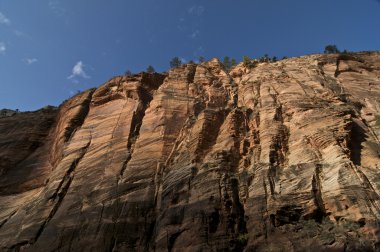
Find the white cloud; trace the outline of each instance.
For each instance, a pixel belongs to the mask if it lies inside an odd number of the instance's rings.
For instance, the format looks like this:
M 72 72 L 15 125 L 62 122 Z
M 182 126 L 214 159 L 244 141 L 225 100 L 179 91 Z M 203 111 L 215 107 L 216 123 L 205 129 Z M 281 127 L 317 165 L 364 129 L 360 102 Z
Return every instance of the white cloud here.
M 204 13 L 205 9 L 202 5 L 195 5 L 193 6 L 188 9 L 188 13 L 192 15 L 195 15 L 200 16 Z
M 81 91 L 79 90 L 73 91 L 75 90 L 70 90 L 69 93 L 71 96 L 81 93 Z
M 204 46 L 199 46 L 199 47 L 195 49 L 193 53 L 194 57 L 197 57 L 204 56 L 205 50 L 203 47 Z
M 3 24 L 10 25 L 11 21 L 2 13 L 0 11 L 0 24 Z
M 30 65 L 34 63 L 38 62 L 38 59 L 34 58 L 26 58 L 22 60 L 25 64 Z
M 180 31 L 184 31 L 186 28 L 186 27 L 181 25 L 177 25 L 177 29 Z
M 15 35 L 19 37 L 26 36 L 24 35 L 26 34 L 21 31 L 17 30 L 13 30 L 14 35 Z
M 49 8 L 53 11 L 53 13 L 57 15 L 59 17 L 65 16 L 67 11 L 66 10 L 66 9 L 62 7 L 60 1 L 56 0 L 50 0 L 48 3 Z
M 187 62 L 187 59 L 182 57 L 180 59 L 183 64 Z
M 88 76 L 84 70 L 85 65 L 84 65 L 82 61 L 78 61 L 74 66 L 72 70 L 72 73 L 69 77 L 68 75 L 68 79 L 72 79 L 76 77 L 81 77 L 87 79 L 91 77 L 89 76 Z M 74 81 L 75 83 L 75 80 Z
M 33 40 L 33 38 L 28 34 L 22 31 L 18 30 L 16 30 L 16 29 L 12 31 L 14 35 L 20 38 L 31 40 Z
M 6 46 L 4 42 L 0 42 L 0 54 L 4 54 L 6 50 Z
M 198 30 L 197 30 L 193 31 L 193 33 L 189 36 L 193 39 L 197 38 L 200 34 L 200 31 Z

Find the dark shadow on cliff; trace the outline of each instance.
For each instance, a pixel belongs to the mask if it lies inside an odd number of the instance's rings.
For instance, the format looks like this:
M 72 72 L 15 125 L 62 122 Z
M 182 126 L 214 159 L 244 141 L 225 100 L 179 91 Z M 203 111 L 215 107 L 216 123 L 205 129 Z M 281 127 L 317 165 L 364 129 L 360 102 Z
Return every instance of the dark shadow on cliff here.
M 365 140 L 366 138 L 366 134 L 365 130 L 356 122 L 354 121 L 352 122 L 351 137 L 348 146 L 351 152 L 350 153 L 350 158 L 352 162 L 356 165 L 360 166 L 361 164 L 361 152 L 363 147 L 362 144 Z

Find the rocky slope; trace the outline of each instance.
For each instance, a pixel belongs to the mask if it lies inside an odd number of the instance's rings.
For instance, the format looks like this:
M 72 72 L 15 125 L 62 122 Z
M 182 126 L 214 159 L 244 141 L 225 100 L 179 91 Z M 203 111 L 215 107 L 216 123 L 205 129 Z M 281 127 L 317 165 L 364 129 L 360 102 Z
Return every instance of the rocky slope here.
M 89 90 L 72 98 L 60 106 L 59 110 L 50 108 L 31 113 L 20 113 L 0 119 L 0 251 L 245 251 L 358 251 L 378 249 L 380 206 L 380 105 L 380 53 L 357 53 L 346 55 L 315 55 L 289 59 L 273 63 L 260 63 L 250 70 L 240 64 L 228 73 L 217 59 L 197 65 L 189 64 L 172 70 L 167 74 L 141 74 L 129 77 L 115 77 L 97 89 Z

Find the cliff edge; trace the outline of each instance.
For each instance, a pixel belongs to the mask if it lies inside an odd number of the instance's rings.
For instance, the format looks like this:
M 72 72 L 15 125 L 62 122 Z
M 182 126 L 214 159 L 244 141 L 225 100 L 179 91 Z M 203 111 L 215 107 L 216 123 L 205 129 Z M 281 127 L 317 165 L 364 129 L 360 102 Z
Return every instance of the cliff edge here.
M 78 94 L 61 105 L 58 110 L 50 108 L 28 113 L 20 113 L 0 118 L 0 251 L 304 251 L 312 248 L 321 251 L 378 251 L 380 203 L 380 53 L 364 53 L 314 55 L 288 59 L 272 63 L 260 63 L 249 69 L 241 63 L 229 72 L 217 59 L 199 64 L 187 64 L 171 70 L 167 74 L 149 73 L 114 78 L 97 88 Z

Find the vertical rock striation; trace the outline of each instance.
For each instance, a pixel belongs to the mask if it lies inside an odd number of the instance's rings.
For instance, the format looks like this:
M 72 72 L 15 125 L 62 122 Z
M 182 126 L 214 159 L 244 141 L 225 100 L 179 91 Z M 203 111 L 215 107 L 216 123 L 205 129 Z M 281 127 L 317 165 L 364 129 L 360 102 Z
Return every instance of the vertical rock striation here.
M 48 109 L 0 118 L 0 251 L 282 251 L 304 251 L 312 247 L 318 250 L 347 251 L 378 249 L 380 202 L 380 60 L 380 53 L 356 53 L 336 55 L 314 55 L 284 60 L 273 63 L 261 63 L 249 70 L 241 63 L 228 73 L 217 59 L 197 65 L 189 64 L 171 70 L 166 74 L 141 74 L 128 77 L 116 77 L 96 89 L 89 90 L 72 98 L 60 106 L 59 110 Z

